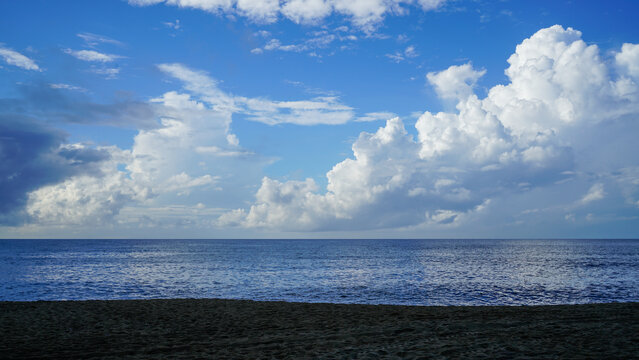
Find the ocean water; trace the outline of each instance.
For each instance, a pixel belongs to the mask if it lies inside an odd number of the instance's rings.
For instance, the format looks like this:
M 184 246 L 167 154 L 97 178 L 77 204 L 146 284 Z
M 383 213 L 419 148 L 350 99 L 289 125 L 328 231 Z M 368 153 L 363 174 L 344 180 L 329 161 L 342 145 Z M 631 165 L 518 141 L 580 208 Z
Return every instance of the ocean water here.
M 0 240 L 0 300 L 148 299 L 153 298 L 216 298 L 345 303 L 431 305 L 520 305 L 639 301 L 639 241 L 635 240 Z

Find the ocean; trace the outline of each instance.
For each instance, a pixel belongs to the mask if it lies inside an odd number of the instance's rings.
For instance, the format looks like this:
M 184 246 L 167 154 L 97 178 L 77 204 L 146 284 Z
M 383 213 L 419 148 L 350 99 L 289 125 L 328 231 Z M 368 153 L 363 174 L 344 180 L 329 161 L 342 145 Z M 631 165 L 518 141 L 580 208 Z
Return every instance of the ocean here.
M 0 240 L 0 301 L 180 298 L 214 298 L 343 303 L 425 305 L 536 305 L 639 301 L 639 240 L 348 240 Z

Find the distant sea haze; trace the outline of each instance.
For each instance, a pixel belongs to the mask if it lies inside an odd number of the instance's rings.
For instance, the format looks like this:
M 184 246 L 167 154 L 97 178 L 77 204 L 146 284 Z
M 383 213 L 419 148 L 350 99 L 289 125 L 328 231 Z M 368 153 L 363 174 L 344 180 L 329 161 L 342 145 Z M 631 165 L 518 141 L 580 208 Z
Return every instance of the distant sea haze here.
M 189 298 L 214 298 L 343 303 L 425 305 L 533 305 L 639 301 L 639 240 L 603 240 L 0 240 L 0 301 L 115 299 Z

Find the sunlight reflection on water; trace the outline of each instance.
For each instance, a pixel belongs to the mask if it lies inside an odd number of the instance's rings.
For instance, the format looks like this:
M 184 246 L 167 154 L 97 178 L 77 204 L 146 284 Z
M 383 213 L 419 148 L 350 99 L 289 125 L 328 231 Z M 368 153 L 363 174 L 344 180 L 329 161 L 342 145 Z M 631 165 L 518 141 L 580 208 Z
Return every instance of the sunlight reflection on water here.
M 639 241 L 631 240 L 0 240 L 0 300 L 136 299 L 141 298 L 222 298 L 316 302 L 432 305 L 518 305 L 632 301 L 639 301 Z

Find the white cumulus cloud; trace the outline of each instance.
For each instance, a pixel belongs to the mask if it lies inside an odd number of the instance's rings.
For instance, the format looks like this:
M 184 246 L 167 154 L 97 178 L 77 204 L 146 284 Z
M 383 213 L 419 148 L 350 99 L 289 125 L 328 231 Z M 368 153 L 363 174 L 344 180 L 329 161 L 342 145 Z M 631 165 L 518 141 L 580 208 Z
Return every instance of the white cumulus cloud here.
M 129 207 L 154 209 L 168 204 L 177 205 L 173 210 L 191 211 L 189 206 L 195 201 L 222 207 L 229 201 L 227 193 L 236 193 L 258 181 L 262 166 L 270 160 L 241 147 L 238 138 L 231 130 L 232 113 L 245 113 L 250 119 L 270 124 L 288 122 L 302 125 L 340 123 L 351 120 L 354 116 L 351 108 L 341 104 L 335 97 L 318 97 L 308 100 L 282 101 L 234 96 L 219 89 L 218 82 L 204 72 L 190 69 L 182 64 L 160 64 L 158 69 L 184 83 L 182 91 L 170 91 L 148 101 L 159 123 L 153 126 L 139 130 L 129 151 L 113 147 L 98 149 L 109 154 L 109 158 L 99 163 L 99 173 L 80 174 L 68 177 L 63 182 L 42 187 L 29 193 L 26 211 L 36 224 L 52 226 L 70 226 L 105 225 L 115 222 L 131 225 L 124 214 L 130 214 Z M 162 226 L 162 220 L 143 218 L 151 224 Z M 175 214 L 175 218 L 186 219 L 190 214 Z M 81 144 L 72 144 L 71 147 L 86 147 Z M 57 83 L 56 88 L 69 88 Z M 160 217 L 166 220 L 166 213 Z M 199 222 L 204 218 L 198 215 Z
M 485 70 L 475 71 L 470 63 L 457 66 L 450 66 L 447 70 L 439 72 L 431 72 L 427 74 L 427 79 L 434 88 L 439 96 L 445 99 L 464 99 L 473 94 L 473 89 L 478 79 L 482 77 L 486 72 Z
M 139 131 L 130 150 L 121 150 L 114 147 L 102 149 L 111 155 L 108 160 L 101 162 L 100 174 L 86 174 L 70 177 L 61 183 L 43 187 L 29 194 L 27 211 L 37 224 L 62 226 L 75 225 L 108 224 L 114 222 L 127 221 L 120 216 L 120 212 L 129 206 L 150 207 L 167 202 L 180 202 L 175 197 L 187 198 L 193 194 L 202 202 L 203 195 L 219 191 L 221 175 L 234 173 L 228 165 L 206 154 L 199 155 L 197 149 L 215 146 L 241 151 L 236 144 L 229 144 L 230 127 L 230 113 L 211 109 L 194 100 L 187 94 L 168 92 L 161 97 L 153 100 L 157 114 L 161 121 L 159 127 Z
M 584 42 L 579 31 L 556 25 L 539 31 L 518 45 L 505 71 L 510 83 L 492 87 L 483 100 L 474 93 L 473 87 L 486 70 L 475 70 L 470 63 L 427 74 L 427 78 L 442 98 L 457 101 L 456 112 L 424 112 L 415 124 L 417 136 L 410 135 L 399 118 L 391 119 L 375 133 L 362 133 L 352 146 L 353 156 L 335 165 L 326 175 L 328 184 L 324 193 L 313 180 L 282 182 L 264 177 L 253 205 L 246 209 L 237 209 L 220 217 L 220 224 L 288 230 L 341 230 L 410 227 L 456 227 L 487 211 L 494 199 L 523 198 L 529 193 L 552 194 L 556 186 L 564 186 L 567 176 L 586 176 L 593 171 L 608 171 L 609 165 L 604 159 L 595 164 L 581 158 L 591 139 L 613 124 L 621 129 L 637 129 L 635 118 L 639 115 L 639 99 L 628 95 L 637 91 L 636 83 L 628 81 L 623 73 L 616 75 L 611 62 L 602 59 L 598 47 Z M 627 137 L 620 138 L 613 149 L 609 143 L 597 144 L 619 158 L 625 169 L 635 161 L 623 150 L 634 146 Z M 575 199 L 563 199 L 564 205 L 579 201 L 585 205 L 604 198 L 606 194 L 600 182 Z M 635 63 L 632 46 L 625 45 L 615 58 L 618 63 L 630 70 Z M 624 180 L 626 194 L 634 194 L 637 187 Z M 626 195 L 628 206 L 634 206 L 634 197 Z M 548 195 L 540 198 L 552 202 L 556 196 Z M 620 84 L 624 85 L 627 92 L 619 93 Z
M 329 15 L 332 10 L 331 2 L 324 0 L 290 0 L 283 5 L 281 9 L 282 14 L 291 20 L 297 23 L 313 23 L 318 21 Z
M 26 209 L 28 214 L 40 225 L 102 225 L 111 223 L 125 205 L 133 201 L 142 201 L 153 196 L 151 189 L 139 184 L 127 177 L 125 173 L 118 170 L 117 165 L 130 162 L 130 152 L 111 147 L 100 149 L 111 154 L 109 159 L 101 163 L 99 176 L 87 174 L 72 177 L 60 183 L 42 187 L 30 193 Z M 80 144 L 71 146 L 84 147 Z
M 409 7 L 417 7 L 422 11 L 431 11 L 443 5 L 447 0 L 305 0 L 286 0 L 282 1 L 276 0 L 128 0 L 129 4 L 137 6 L 148 6 L 162 3 L 169 5 L 187 8 L 194 8 L 217 14 L 223 13 L 244 16 L 256 22 L 268 23 L 277 21 L 280 15 L 296 23 L 315 24 L 334 13 L 348 17 L 355 26 L 364 31 L 371 32 L 375 30 L 387 15 L 402 15 L 407 13 Z
M 621 52 L 617 53 L 615 58 L 617 63 L 626 71 L 628 75 L 636 79 L 639 79 L 639 44 L 634 44 L 626 43 L 622 45 Z

